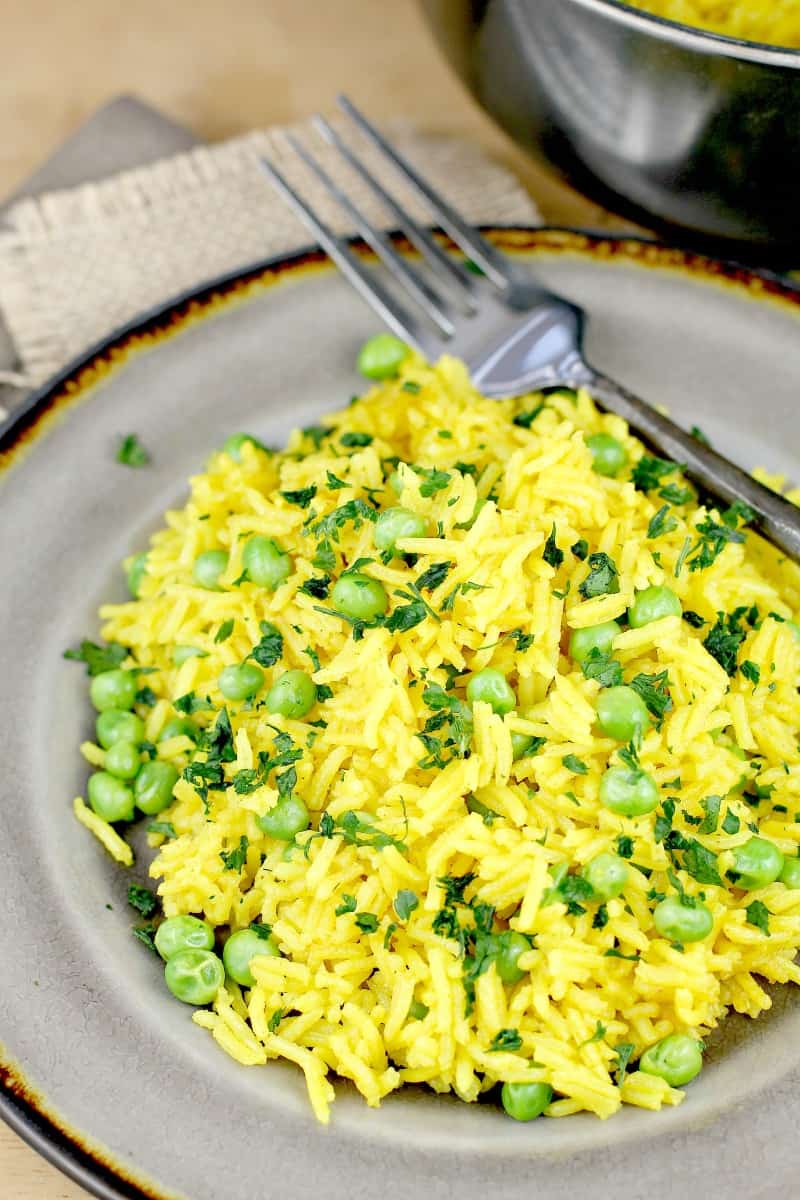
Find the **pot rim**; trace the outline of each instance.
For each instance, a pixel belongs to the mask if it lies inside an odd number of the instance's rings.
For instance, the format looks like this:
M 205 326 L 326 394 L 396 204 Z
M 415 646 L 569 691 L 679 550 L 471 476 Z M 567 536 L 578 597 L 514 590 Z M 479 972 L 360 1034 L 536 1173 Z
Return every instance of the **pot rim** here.
M 622 26 L 693 51 L 736 59 L 765 66 L 800 70 L 800 49 L 776 47 L 768 44 L 742 40 L 718 33 L 699 29 L 630 7 L 621 0 L 572 0 L 573 4 Z

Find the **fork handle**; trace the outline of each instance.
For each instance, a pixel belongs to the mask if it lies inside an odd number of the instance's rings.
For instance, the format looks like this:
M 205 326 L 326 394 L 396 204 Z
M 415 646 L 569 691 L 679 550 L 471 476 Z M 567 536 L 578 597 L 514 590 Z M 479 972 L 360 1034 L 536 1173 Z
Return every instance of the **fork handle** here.
M 648 441 L 662 454 L 674 461 L 685 465 L 687 472 L 708 492 L 729 504 L 741 499 L 756 513 L 754 522 L 777 547 L 796 560 L 800 559 L 800 508 L 764 486 L 731 462 L 693 437 L 618 382 L 588 366 L 577 382 L 588 390 L 601 405 L 627 421 L 633 430 Z

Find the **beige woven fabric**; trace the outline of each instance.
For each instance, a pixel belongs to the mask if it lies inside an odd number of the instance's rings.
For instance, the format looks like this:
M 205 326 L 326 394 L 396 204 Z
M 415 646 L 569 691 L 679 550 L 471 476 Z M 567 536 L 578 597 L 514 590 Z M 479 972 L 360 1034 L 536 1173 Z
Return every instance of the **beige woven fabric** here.
M 278 129 L 255 132 L 215 146 L 201 148 L 100 182 L 20 202 L 7 214 L 8 232 L 0 232 L 0 306 L 20 357 L 20 382 L 29 386 L 43 381 L 90 345 L 144 311 L 221 274 L 309 243 L 309 234 L 277 196 L 259 166 L 259 155 L 268 155 L 305 194 L 328 223 L 339 231 L 350 231 L 339 209 L 298 161 Z M 534 203 L 513 176 L 469 142 L 419 135 L 402 125 L 389 130 L 397 146 L 471 222 L 536 223 L 539 219 Z M 373 220 L 386 227 L 392 221 L 370 192 L 305 125 L 293 131 L 312 147 L 332 175 L 345 184 Z M 430 216 L 402 183 L 394 190 L 414 215 L 425 221 Z M 357 146 L 387 182 L 395 182 L 367 145 Z

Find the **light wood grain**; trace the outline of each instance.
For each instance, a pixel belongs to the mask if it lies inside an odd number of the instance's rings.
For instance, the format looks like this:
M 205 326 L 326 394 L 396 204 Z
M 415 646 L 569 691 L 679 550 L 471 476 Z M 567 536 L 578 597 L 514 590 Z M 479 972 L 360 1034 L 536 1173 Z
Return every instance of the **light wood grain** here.
M 78 5 L 51 0 L 0 0 L 0 28 L 3 34 L 3 67 L 0 73 L 0 195 L 8 192 L 92 111 L 120 92 L 131 92 L 156 105 L 211 141 L 254 127 L 300 118 L 317 109 L 329 109 L 334 92 L 345 87 L 377 120 L 402 115 L 424 130 L 456 133 L 473 138 L 516 170 L 537 199 L 546 219 L 558 224 L 607 225 L 609 216 L 530 163 L 475 106 L 441 60 L 413 0 L 181 0 L 81 0 Z M 0 1200 L 86 1200 L 86 1193 L 41 1159 L 0 1123 Z

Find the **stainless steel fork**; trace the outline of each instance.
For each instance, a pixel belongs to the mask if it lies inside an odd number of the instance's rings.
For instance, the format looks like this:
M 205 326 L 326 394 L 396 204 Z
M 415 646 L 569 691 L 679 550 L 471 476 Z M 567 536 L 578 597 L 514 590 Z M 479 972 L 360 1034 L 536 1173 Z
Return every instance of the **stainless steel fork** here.
M 763 533 L 791 557 L 800 558 L 800 511 L 607 376 L 590 365 L 583 354 L 584 311 L 576 305 L 542 287 L 528 268 L 498 251 L 430 186 L 344 95 L 337 102 L 352 123 L 422 200 L 439 226 L 480 271 L 480 276 L 442 248 L 429 230 L 419 224 L 368 167 L 348 142 L 321 116 L 314 119 L 318 131 L 370 188 L 425 260 L 427 273 L 399 253 L 388 236 L 378 231 L 308 149 L 291 135 L 286 135 L 299 157 L 332 195 L 385 266 L 392 280 L 416 306 L 413 312 L 352 249 L 345 238 L 335 235 L 271 162 L 262 160 L 266 174 L 348 279 L 390 328 L 433 362 L 445 351 L 465 360 L 475 385 L 487 396 L 506 397 L 557 386 L 586 387 L 601 406 L 619 415 L 661 455 L 679 463 L 709 493 L 728 504 L 738 500 L 750 506 Z

